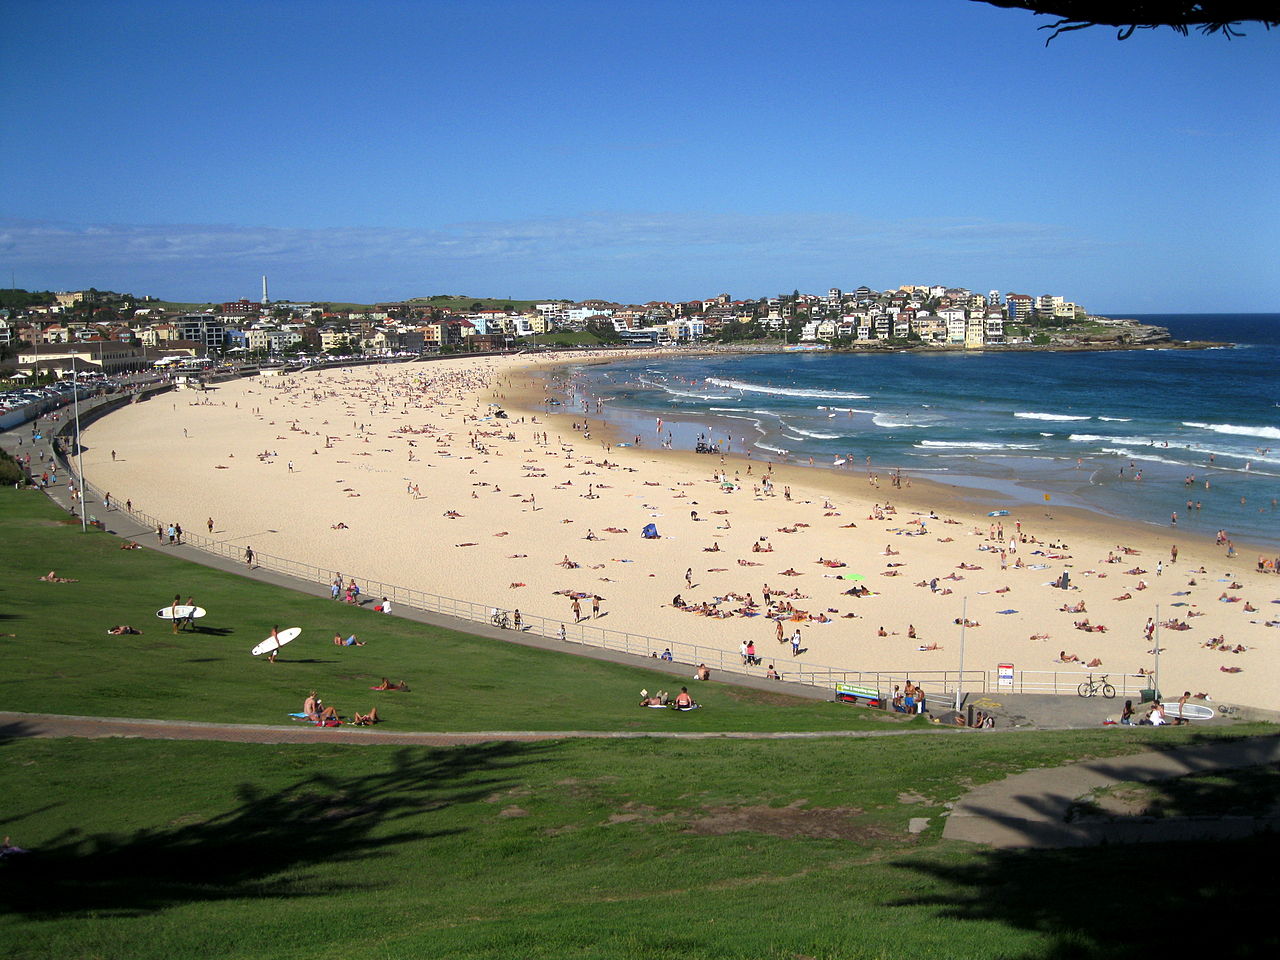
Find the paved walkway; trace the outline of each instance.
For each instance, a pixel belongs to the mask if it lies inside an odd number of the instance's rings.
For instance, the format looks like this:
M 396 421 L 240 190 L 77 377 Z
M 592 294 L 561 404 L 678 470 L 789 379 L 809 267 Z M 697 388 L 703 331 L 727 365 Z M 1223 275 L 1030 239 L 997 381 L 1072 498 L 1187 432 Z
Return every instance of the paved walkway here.
M 77 737 L 86 738 L 127 737 L 145 739 L 194 740 L 257 743 L 343 743 L 447 746 L 499 741 L 530 741 L 564 739 L 673 739 L 688 740 L 721 739 L 775 740 L 783 739 L 858 738 L 927 734 L 935 731 L 927 728 L 868 731 L 750 732 L 616 731 L 528 731 L 398 732 L 349 726 L 324 728 L 301 722 L 289 726 L 237 724 L 23 713 L 0 711 L 0 739 Z
M 1280 735 L 1243 740 L 1201 744 L 1022 773 L 974 789 L 954 805 L 944 828 L 944 838 L 989 844 L 997 848 L 1090 846 L 1102 843 L 1160 842 L 1174 840 L 1237 838 L 1280 827 L 1280 817 L 1172 818 L 1158 819 L 1134 817 L 1099 820 L 1067 821 L 1074 804 L 1095 790 L 1128 781 L 1158 781 L 1195 774 L 1280 763 Z

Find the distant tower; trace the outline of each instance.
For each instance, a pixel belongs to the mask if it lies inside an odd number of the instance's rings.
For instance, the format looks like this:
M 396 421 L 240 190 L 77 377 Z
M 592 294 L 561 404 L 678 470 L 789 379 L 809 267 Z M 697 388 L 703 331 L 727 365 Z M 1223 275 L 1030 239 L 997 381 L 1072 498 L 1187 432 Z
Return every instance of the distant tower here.
M 267 278 L 264 274 L 262 277 L 262 297 L 261 302 L 263 306 L 267 306 L 269 303 Z

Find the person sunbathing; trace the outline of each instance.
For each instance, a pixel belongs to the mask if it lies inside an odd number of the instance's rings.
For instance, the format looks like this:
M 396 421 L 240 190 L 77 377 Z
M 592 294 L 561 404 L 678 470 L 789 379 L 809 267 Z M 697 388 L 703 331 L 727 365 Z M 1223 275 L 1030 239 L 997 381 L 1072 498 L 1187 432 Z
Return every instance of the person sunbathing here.
M 37 579 L 44 582 L 59 583 L 64 583 L 79 582 L 77 579 L 58 577 L 54 570 L 50 570 L 47 574 Z
M 132 635 L 141 634 L 141 631 L 134 628 L 128 625 L 118 625 L 108 629 L 106 632 L 111 635 Z
M 381 721 L 375 706 L 370 709 L 369 714 L 362 714 L 357 711 L 352 722 L 355 725 L 363 725 L 361 726 L 373 725 Z
M 1103 664 L 1100 658 L 1095 657 L 1087 663 L 1086 662 L 1085 666 L 1091 668 L 1099 667 Z
M 703 664 L 700 663 L 695 673 L 695 679 L 701 681 L 709 681 L 710 675 L 709 669 Z
M 141 545 L 133 541 L 126 541 L 120 545 L 120 549 L 125 550 L 130 550 L 141 549 Z
M 675 699 L 674 704 L 677 709 L 691 709 L 696 705 L 691 696 L 688 692 L 687 687 L 682 687 L 680 692 Z
M 376 691 L 397 691 L 408 692 L 409 688 L 404 680 L 397 683 L 391 683 L 385 676 L 379 685 L 374 686 L 369 689 Z
M 1078 655 L 1072 654 L 1067 654 L 1064 650 L 1060 652 L 1059 658 L 1059 662 L 1067 663 L 1076 662 L 1080 662 Z
M 939 643 L 935 642 L 928 645 L 922 645 L 918 646 L 918 651 L 931 651 L 943 649 Z

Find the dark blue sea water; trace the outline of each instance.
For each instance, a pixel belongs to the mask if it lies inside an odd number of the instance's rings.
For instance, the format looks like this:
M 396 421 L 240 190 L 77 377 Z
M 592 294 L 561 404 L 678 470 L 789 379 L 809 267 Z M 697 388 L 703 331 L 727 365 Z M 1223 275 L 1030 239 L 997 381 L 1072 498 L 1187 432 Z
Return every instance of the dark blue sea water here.
M 1176 510 L 1179 529 L 1211 534 L 1221 528 L 1238 540 L 1280 545 L 1280 352 L 1280 314 L 1243 315 L 1147 315 L 1136 319 L 1168 327 L 1174 339 L 1231 341 L 1234 347 L 1203 350 L 1160 349 L 1081 353 L 852 354 L 776 353 L 629 361 L 578 370 L 573 379 L 576 401 L 603 399 L 602 413 L 654 447 L 667 436 L 675 448 L 691 449 L 702 434 L 738 453 L 750 447 L 752 457 L 864 472 L 868 461 L 882 476 L 892 470 L 990 491 L 992 508 L 1043 501 L 1046 493 L 1056 503 L 1166 526 Z M 656 416 L 665 421 L 659 438 Z

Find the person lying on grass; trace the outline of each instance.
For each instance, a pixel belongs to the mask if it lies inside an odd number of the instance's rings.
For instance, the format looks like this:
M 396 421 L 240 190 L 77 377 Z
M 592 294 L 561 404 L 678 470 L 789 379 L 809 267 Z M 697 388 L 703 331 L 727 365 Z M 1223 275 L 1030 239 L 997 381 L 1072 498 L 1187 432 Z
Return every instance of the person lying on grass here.
M 361 714 L 357 712 L 353 721 L 353 725 L 373 725 L 380 722 L 376 706 L 371 708 L 369 714 Z

